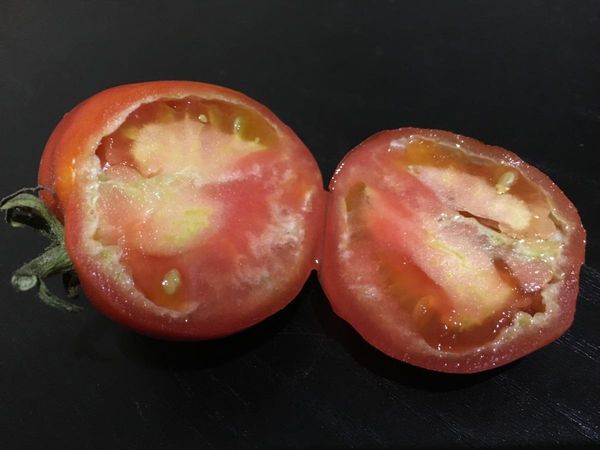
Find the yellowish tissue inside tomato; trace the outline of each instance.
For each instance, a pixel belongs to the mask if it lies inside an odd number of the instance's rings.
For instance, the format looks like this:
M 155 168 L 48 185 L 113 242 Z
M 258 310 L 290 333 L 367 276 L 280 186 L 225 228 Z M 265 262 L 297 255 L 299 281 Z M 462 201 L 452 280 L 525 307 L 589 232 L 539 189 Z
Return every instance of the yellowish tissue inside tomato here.
M 189 268 L 191 256 L 198 248 L 210 243 L 216 232 L 224 228 L 226 219 L 231 221 L 222 200 L 235 188 L 224 188 L 239 179 L 251 177 L 258 169 L 241 162 L 257 153 L 269 151 L 277 141 L 276 131 L 260 115 L 244 107 L 215 101 L 187 98 L 178 100 L 166 99 L 142 105 L 129 116 L 116 131 L 104 137 L 96 152 L 101 164 L 101 173 L 98 178 L 98 199 L 96 203 L 99 219 L 94 238 L 106 246 L 117 246 L 122 249 L 121 262 L 133 277 L 137 287 L 154 303 L 175 310 L 185 310 L 188 305 L 190 286 L 185 274 Z
M 106 169 L 100 179 L 99 197 L 98 204 L 102 213 L 96 236 L 101 242 L 132 246 L 147 254 L 156 255 L 171 255 L 183 252 L 189 248 L 218 222 L 218 207 L 198 190 L 190 189 L 189 181 L 175 176 L 165 176 L 159 175 L 149 178 L 142 177 L 135 169 L 117 166 Z
M 557 276 L 558 260 L 562 248 L 563 236 L 546 195 L 514 167 L 466 153 L 462 149 L 429 139 L 413 137 L 401 145 L 373 156 L 374 162 L 380 169 L 378 179 L 356 179 L 345 193 L 345 214 L 352 247 L 358 254 L 369 254 L 375 261 L 377 283 L 385 287 L 379 294 L 394 300 L 410 317 L 415 327 L 430 345 L 441 350 L 458 351 L 490 341 L 504 328 L 510 324 L 516 312 L 522 311 L 532 315 L 545 312 L 542 291 Z

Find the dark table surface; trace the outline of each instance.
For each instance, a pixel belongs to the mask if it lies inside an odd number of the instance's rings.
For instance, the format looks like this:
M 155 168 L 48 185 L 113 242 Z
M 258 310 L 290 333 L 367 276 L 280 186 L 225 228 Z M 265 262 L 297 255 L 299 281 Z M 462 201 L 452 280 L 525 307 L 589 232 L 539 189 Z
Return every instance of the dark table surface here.
M 45 244 L 31 231 L 14 231 L 3 225 L 0 234 L 0 449 L 269 448 L 499 447 L 553 445 L 591 446 L 600 444 L 600 214 L 600 3 L 596 1 L 432 2 L 309 1 L 65 2 L 6 0 L 0 2 L 0 129 L 2 151 L 0 193 L 35 184 L 38 161 L 48 135 L 64 113 L 87 96 L 110 86 L 137 81 L 163 79 L 201 80 L 237 89 L 267 105 L 295 130 L 313 152 L 327 181 L 345 152 L 376 131 L 404 126 L 446 129 L 511 149 L 552 177 L 577 206 L 588 231 L 587 262 L 583 268 L 576 320 L 568 333 L 554 343 L 506 367 L 476 375 L 444 375 L 417 369 L 389 358 L 364 343 L 350 327 L 334 315 L 314 275 L 293 303 L 274 317 L 239 335 L 207 343 L 167 343 L 141 337 L 109 321 L 88 306 L 81 314 L 64 314 L 38 303 L 32 294 L 16 295 L 9 285 L 10 272 Z

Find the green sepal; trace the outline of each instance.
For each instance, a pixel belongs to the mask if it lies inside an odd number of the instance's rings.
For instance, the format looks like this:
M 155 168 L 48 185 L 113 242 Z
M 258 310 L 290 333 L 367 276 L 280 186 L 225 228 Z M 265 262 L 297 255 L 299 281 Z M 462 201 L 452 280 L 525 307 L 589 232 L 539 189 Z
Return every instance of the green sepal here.
M 16 290 L 21 292 L 30 290 L 37 286 L 39 298 L 45 303 L 53 307 L 69 312 L 81 310 L 81 307 L 57 296 L 50 291 L 45 282 L 48 277 L 58 274 L 62 275 L 63 284 L 68 298 L 73 298 L 77 295 L 79 283 L 72 262 L 67 253 L 64 242 L 64 227 L 60 222 L 46 207 L 36 194 L 44 187 L 22 189 L 6 197 L 0 201 L 0 209 L 5 211 L 5 219 L 12 227 L 20 227 L 27 226 L 35 229 L 50 240 L 50 244 L 41 255 L 26 263 L 15 271 L 11 279 L 11 283 Z

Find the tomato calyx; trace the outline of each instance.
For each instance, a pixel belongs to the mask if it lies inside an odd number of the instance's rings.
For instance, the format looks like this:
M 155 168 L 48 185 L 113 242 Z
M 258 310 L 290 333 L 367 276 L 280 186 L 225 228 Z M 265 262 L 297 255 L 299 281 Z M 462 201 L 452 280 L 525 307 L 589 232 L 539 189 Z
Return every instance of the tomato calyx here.
M 36 230 L 49 239 L 50 244 L 43 253 L 23 265 L 14 272 L 11 278 L 11 283 L 16 290 L 20 292 L 31 290 L 37 286 L 39 299 L 44 303 L 55 308 L 69 312 L 80 311 L 82 307 L 60 297 L 51 292 L 44 280 L 54 275 L 61 275 L 64 288 L 68 299 L 74 299 L 78 294 L 79 281 L 71 260 L 66 250 L 64 240 L 64 227 L 48 209 L 37 195 L 42 190 L 49 190 L 42 186 L 34 188 L 24 188 L 0 200 L 0 210 L 5 211 L 5 220 L 13 227 L 22 227 L 26 226 Z

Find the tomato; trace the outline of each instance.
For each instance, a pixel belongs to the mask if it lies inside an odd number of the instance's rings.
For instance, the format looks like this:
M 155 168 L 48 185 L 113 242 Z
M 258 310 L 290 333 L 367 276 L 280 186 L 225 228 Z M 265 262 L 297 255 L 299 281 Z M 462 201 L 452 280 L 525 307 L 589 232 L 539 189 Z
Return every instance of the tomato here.
M 74 268 L 90 301 L 107 316 L 139 332 L 167 339 L 211 339 L 243 330 L 281 309 L 296 296 L 311 271 L 315 269 L 335 312 L 351 324 L 368 342 L 392 357 L 426 368 L 446 372 L 477 372 L 508 363 L 556 339 L 571 325 L 574 316 L 579 272 L 584 257 L 585 233 L 575 207 L 549 178 L 508 151 L 448 132 L 407 128 L 379 133 L 355 148 L 341 162 L 326 193 L 315 160 L 299 139 L 268 109 L 236 91 L 203 83 L 166 81 L 126 85 L 110 89 L 89 98 L 65 116 L 50 137 L 40 162 L 39 183 L 49 189 L 39 193 L 46 207 L 26 189 L 0 202 L 11 224 L 38 227 L 53 242 L 44 255 L 18 269 L 11 282 L 21 291 L 38 285 L 42 301 L 70 311 L 76 307 L 52 295 L 42 280 L 52 273 L 62 273 L 70 294 L 74 283 L 70 271 Z
M 284 307 L 295 297 L 316 264 L 314 258 L 322 230 L 325 193 L 317 163 L 299 138 L 265 107 L 239 93 L 224 88 L 195 82 L 151 82 L 111 88 L 86 100 L 65 116 L 48 141 L 40 164 L 39 183 L 54 192 L 40 194 L 50 210 L 64 221 L 66 247 L 88 299 L 107 316 L 144 334 L 171 339 L 206 339 L 227 335 L 249 327 Z
M 574 206 L 549 178 L 508 151 L 443 131 L 408 129 L 381 132 L 362 143 L 344 158 L 331 181 L 324 239 L 320 281 L 336 313 L 347 321 L 370 343 L 390 356 L 424 368 L 447 372 L 477 372 L 508 363 L 552 341 L 565 332 L 573 320 L 578 289 L 578 275 L 584 256 L 585 232 Z

